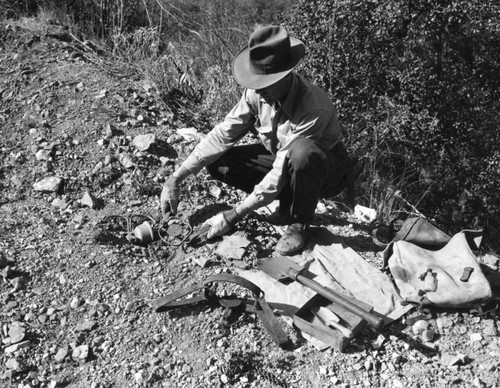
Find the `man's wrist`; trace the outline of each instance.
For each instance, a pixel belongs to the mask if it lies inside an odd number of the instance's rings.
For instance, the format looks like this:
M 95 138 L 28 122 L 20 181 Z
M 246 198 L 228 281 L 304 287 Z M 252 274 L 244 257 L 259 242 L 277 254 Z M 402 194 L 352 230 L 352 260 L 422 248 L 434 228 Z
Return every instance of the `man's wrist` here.
M 227 222 L 227 223 L 231 225 L 235 225 L 242 217 L 243 219 L 242 215 L 238 214 L 236 210 L 236 208 L 234 208 L 223 212 L 223 216 Z
M 262 202 L 261 198 L 258 196 L 253 192 L 245 198 L 239 205 L 237 205 L 235 209 L 236 209 L 237 213 L 241 215 L 242 217 L 248 214 L 252 211 L 255 210 L 264 205 Z
M 179 167 L 179 168 L 172 173 L 171 177 L 174 181 L 179 183 L 183 181 L 190 173 L 190 171 L 184 167 L 182 166 Z

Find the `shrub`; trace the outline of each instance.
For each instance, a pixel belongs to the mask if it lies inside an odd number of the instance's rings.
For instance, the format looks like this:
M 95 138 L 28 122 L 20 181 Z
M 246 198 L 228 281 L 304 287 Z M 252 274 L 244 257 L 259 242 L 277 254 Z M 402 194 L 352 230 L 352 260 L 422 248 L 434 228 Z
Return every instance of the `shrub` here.
M 499 165 L 500 147 L 498 130 L 500 95 L 500 5 L 493 1 L 425 0 L 381 1 L 351 0 L 340 1 L 314 0 L 300 0 L 283 21 L 295 35 L 308 45 L 308 57 L 300 71 L 327 90 L 338 106 L 341 118 L 346 130 L 346 143 L 350 150 L 368 161 L 364 182 L 365 202 L 381 207 L 379 201 L 386 197 L 386 192 L 396 192 L 454 232 L 463 227 L 488 227 L 493 230 L 499 227 L 500 214 Z M 404 211 L 404 200 L 393 204 L 399 205 Z

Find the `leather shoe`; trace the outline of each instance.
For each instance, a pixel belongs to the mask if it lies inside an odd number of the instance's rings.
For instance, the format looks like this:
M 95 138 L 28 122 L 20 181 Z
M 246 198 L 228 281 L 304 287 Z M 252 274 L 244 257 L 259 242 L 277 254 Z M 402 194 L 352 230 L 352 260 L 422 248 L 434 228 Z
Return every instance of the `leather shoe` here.
M 293 255 L 300 252 L 303 248 L 305 244 L 309 234 L 309 228 L 307 224 L 295 223 L 289 226 L 283 235 L 278 242 L 275 249 L 279 255 L 286 256 Z

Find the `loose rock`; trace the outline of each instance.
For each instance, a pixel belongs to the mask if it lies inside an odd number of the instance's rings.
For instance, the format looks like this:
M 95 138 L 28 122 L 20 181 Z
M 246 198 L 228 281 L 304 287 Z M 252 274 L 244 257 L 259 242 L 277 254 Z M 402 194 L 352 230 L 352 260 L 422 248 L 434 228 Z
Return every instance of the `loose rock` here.
M 483 322 L 483 335 L 489 337 L 494 337 L 498 335 L 498 331 L 494 320 L 488 320 Z
M 79 346 L 78 346 L 73 350 L 72 357 L 74 359 L 77 361 L 84 362 L 86 361 L 89 355 L 89 347 L 86 345 L 81 345 Z
M 85 322 L 78 324 L 75 330 L 79 332 L 88 332 L 94 330 L 98 326 L 97 322 L 93 321 L 85 321 Z
M 19 322 L 15 322 L 11 324 L 9 331 L 10 342 L 13 344 L 23 341 L 26 335 L 26 330 L 24 326 Z
M 483 340 L 483 336 L 479 333 L 473 333 L 471 334 L 470 335 L 470 342 L 479 342 Z
M 63 348 L 59 348 L 59 349 L 54 357 L 55 361 L 59 363 L 60 362 L 61 362 L 67 357 L 68 353 L 69 352 L 68 347 L 61 347 Z
M 21 349 L 28 347 L 30 345 L 30 341 L 28 340 L 26 340 L 7 347 L 5 350 L 6 355 L 7 354 L 16 352 Z
M 27 365 L 22 361 L 15 358 L 11 358 L 5 363 L 6 368 L 12 370 L 16 372 L 23 372 L 27 370 Z
M 428 327 L 428 322 L 423 320 L 419 320 L 412 326 L 412 330 L 415 335 L 421 335 Z
M 156 136 L 153 134 L 142 134 L 144 135 L 139 135 L 134 138 L 132 143 L 135 148 L 140 151 L 146 151 L 152 147 L 155 144 L 156 140 Z
M 123 153 L 118 156 L 118 158 L 119 162 L 123 165 L 122 166 L 128 169 L 130 169 L 134 167 L 135 165 L 130 157 L 126 154 Z
M 62 210 L 66 209 L 68 207 L 68 203 L 64 200 L 60 198 L 56 198 L 52 201 L 51 205 L 56 208 L 58 208 Z
M 83 298 L 82 298 L 78 296 L 74 297 L 70 303 L 70 307 L 73 309 L 77 309 L 79 307 L 84 304 L 84 302 Z
M 11 280 L 10 279 L 10 283 L 16 291 L 20 290 L 24 287 L 25 283 L 25 279 L 22 277 L 17 277 Z
M 447 329 L 452 327 L 453 325 L 453 321 L 448 317 L 438 317 L 436 320 L 436 325 L 438 330 L 441 332 L 445 331 Z
M 448 366 L 460 365 L 464 365 L 466 362 L 466 356 L 462 354 L 453 355 L 451 354 L 446 354 L 446 353 L 441 355 L 441 359 L 440 360 L 441 364 Z
M 49 177 L 33 184 L 33 188 L 35 191 L 46 192 L 58 192 L 62 183 L 62 179 L 57 177 Z
M 117 134 L 118 134 L 118 132 L 115 126 L 111 125 L 112 124 L 107 124 L 105 130 L 105 137 L 106 139 L 110 139 Z
M 96 199 L 91 193 L 87 192 L 85 192 L 83 196 L 79 201 L 82 206 L 86 206 L 92 209 L 94 209 L 96 205 Z

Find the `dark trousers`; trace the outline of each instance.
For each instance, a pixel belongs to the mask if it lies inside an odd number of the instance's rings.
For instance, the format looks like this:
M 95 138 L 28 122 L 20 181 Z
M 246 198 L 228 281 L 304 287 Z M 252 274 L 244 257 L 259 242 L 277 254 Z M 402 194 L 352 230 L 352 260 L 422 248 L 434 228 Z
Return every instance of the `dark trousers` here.
M 322 145 L 310 139 L 300 138 L 293 142 L 291 147 L 288 151 L 284 173 L 288 175 L 288 183 L 278 195 L 280 202 L 280 211 L 285 216 L 291 216 L 295 222 L 307 223 L 311 221 L 319 199 L 335 196 L 341 192 L 345 186 L 348 154 L 341 142 L 331 150 L 325 149 Z M 252 144 L 250 145 L 236 146 L 227 151 L 223 156 L 207 167 L 211 176 L 225 183 L 248 193 L 252 192 L 255 185 L 259 183 L 271 169 L 275 156 L 268 151 L 262 144 Z

